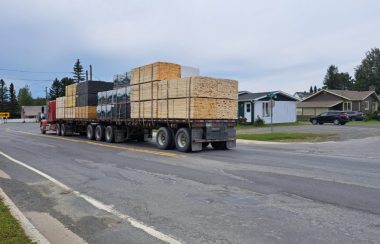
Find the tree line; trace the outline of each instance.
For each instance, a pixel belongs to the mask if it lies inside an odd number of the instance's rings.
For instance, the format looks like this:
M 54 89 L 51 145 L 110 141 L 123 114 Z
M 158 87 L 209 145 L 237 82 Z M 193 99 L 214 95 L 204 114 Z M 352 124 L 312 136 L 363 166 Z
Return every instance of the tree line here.
M 41 98 L 42 97 L 33 98 L 32 94 L 28 85 L 25 86 L 19 89 L 17 96 L 16 95 L 14 84 L 11 82 L 8 87 L 5 80 L 0 79 L 0 112 L 9 112 L 12 118 L 19 118 L 21 115 L 21 106 L 39 106 L 46 105 L 47 102 L 46 99 L 47 98 L 53 100 L 57 98 L 65 95 L 65 87 L 76 82 L 79 82 L 84 80 L 83 68 L 78 58 L 74 65 L 72 75 L 73 73 L 73 78 L 68 77 L 64 77 L 59 80 L 58 78 L 55 78 L 49 90 L 46 98 Z
M 324 77 L 322 89 L 349 90 L 363 91 L 367 91 L 371 89 L 375 90 L 377 94 L 380 94 L 380 49 L 375 47 L 370 50 L 366 52 L 365 56 L 359 65 L 355 69 L 354 77 L 351 77 L 348 72 L 340 72 L 336 65 L 330 65 L 327 70 L 326 74 Z M 311 85 L 309 92 L 314 93 L 321 88 L 317 89 L 316 90 L 316 86 L 312 87 Z

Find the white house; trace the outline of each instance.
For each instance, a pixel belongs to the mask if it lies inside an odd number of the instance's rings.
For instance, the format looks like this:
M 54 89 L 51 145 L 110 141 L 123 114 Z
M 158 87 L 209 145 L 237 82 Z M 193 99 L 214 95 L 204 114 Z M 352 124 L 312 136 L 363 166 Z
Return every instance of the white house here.
M 296 110 L 298 99 L 288 94 L 281 91 L 253 93 L 247 91 L 239 92 L 238 101 L 238 114 L 239 118 L 245 118 L 247 123 L 254 123 L 255 119 L 259 117 L 263 119 L 266 124 L 272 123 L 285 123 L 296 122 L 297 118 L 297 114 Z M 270 95 L 273 97 L 273 107 L 271 106 Z

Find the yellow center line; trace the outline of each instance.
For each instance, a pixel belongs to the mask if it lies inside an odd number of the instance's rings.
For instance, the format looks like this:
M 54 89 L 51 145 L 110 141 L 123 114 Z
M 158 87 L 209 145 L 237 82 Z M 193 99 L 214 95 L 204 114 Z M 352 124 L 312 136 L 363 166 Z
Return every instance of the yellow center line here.
M 95 145 L 97 146 L 111 148 L 123 150 L 127 150 L 133 152 L 145 153 L 150 154 L 163 156 L 172 157 L 176 157 L 177 155 L 178 154 L 172 153 L 159 151 L 147 149 L 137 148 L 135 148 L 120 146 L 105 144 L 100 143 L 91 141 L 85 141 L 76 139 L 72 139 L 63 137 L 56 137 L 47 135 L 39 134 L 32 133 L 23 131 L 6 129 L 8 130 L 6 131 L 11 131 L 23 134 L 42 137 L 63 140 L 73 142 L 86 144 Z

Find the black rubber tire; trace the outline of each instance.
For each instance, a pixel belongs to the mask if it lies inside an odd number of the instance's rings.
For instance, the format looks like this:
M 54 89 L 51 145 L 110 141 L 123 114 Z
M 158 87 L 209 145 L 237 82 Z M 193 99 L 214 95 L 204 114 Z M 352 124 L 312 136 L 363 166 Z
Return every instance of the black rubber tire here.
M 173 143 L 173 137 L 171 129 L 167 127 L 160 127 L 157 132 L 156 137 L 156 143 L 158 148 L 162 150 L 165 150 L 170 149 Z
M 337 119 L 336 119 L 333 121 L 334 125 L 340 125 L 342 123 Z
M 317 125 L 318 123 L 317 119 L 314 119 L 310 122 L 314 125 Z
M 176 133 L 175 137 L 175 141 L 176 149 L 179 151 L 183 152 L 187 152 L 191 151 L 191 134 L 189 129 L 187 128 L 180 128 Z
M 323 125 L 324 123 L 323 122 L 319 122 L 319 125 Z
M 56 124 L 56 134 L 57 136 L 61 136 L 61 125 L 60 124 Z
M 61 124 L 60 128 L 61 132 L 61 136 L 67 136 L 66 125 L 65 124 Z
M 228 149 L 227 147 L 227 143 L 224 141 L 220 141 L 218 142 L 211 142 L 212 147 L 216 150 L 224 150 Z
M 46 129 L 43 129 L 41 126 L 41 130 L 40 128 L 41 132 L 41 134 L 46 134 Z
M 105 129 L 104 125 L 97 125 L 95 129 L 95 140 L 98 141 L 104 141 L 105 139 Z
M 87 126 L 87 131 L 86 135 L 88 140 L 94 140 L 95 138 L 95 126 L 94 126 L 90 124 L 90 125 Z
M 114 126 L 107 126 L 105 132 L 105 138 L 106 142 L 111 143 L 113 143 L 115 140 L 115 130 Z

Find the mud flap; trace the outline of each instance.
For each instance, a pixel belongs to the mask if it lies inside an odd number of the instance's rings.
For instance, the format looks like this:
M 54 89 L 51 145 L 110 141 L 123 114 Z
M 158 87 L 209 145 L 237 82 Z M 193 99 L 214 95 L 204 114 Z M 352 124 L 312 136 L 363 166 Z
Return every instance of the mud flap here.
M 201 128 L 194 128 L 192 129 L 191 130 L 191 139 L 192 143 L 191 147 L 192 151 L 201 151 L 203 149 L 202 146 L 202 142 L 194 142 L 194 140 L 201 139 L 202 139 L 203 133 L 203 129 Z

